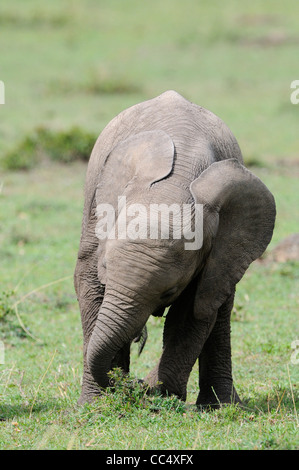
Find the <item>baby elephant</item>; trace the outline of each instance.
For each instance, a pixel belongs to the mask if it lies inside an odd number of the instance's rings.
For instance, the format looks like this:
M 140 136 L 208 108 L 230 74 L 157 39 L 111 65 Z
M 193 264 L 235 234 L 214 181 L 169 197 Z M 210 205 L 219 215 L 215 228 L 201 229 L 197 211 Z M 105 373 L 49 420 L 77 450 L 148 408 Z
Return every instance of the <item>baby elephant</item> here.
M 81 240 L 75 274 L 75 287 L 80 306 L 84 339 L 84 366 L 82 392 L 79 402 L 83 403 L 100 394 L 100 389 L 109 385 L 108 371 L 117 366 L 125 372 L 129 371 L 131 342 L 140 336 L 150 315 L 162 315 L 166 307 L 170 307 L 166 317 L 163 336 L 163 349 L 159 362 L 145 379 L 150 387 L 159 387 L 162 393 L 175 394 L 182 399 L 186 399 L 186 386 L 193 365 L 199 358 L 199 386 L 198 405 L 212 405 L 222 403 L 236 403 L 240 401 L 233 385 L 231 359 L 230 332 L 230 316 L 234 300 L 235 287 L 252 261 L 262 255 L 271 240 L 275 218 L 275 200 L 265 185 L 244 166 L 241 151 L 235 138 L 225 124 L 211 112 L 188 101 L 174 91 L 168 91 L 153 99 L 136 105 L 122 112 L 110 122 L 100 135 L 93 149 L 87 169 Z

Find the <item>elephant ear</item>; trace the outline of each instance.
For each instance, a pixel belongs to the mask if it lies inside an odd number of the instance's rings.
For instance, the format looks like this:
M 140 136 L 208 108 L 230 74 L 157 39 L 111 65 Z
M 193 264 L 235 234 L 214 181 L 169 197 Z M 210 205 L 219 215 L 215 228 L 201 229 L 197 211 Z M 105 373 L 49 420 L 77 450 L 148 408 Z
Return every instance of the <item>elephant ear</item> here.
M 133 180 L 142 184 L 143 188 L 149 187 L 154 183 L 168 176 L 172 170 L 174 158 L 174 144 L 171 138 L 163 131 L 156 130 L 138 133 L 120 142 L 115 146 L 107 157 L 99 176 L 99 182 L 96 193 L 97 203 L 109 203 L 115 206 L 117 202 L 117 197 L 122 195 L 125 189 Z
M 210 250 L 207 260 L 200 276 L 195 297 L 194 314 L 196 318 L 207 320 L 216 312 L 233 290 L 237 282 L 241 279 L 249 265 L 256 259 L 261 256 L 267 247 L 272 237 L 276 213 L 274 199 L 271 193 L 261 181 L 234 158 L 213 163 L 191 184 L 190 188 L 196 203 L 203 204 L 204 217 L 203 222 L 204 241 Z

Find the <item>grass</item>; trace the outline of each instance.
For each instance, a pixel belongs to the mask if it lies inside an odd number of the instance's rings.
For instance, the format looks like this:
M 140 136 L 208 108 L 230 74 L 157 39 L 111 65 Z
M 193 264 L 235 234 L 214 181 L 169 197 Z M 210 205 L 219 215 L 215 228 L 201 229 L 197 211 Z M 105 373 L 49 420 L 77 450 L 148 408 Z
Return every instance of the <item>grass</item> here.
M 138 345 L 132 345 L 132 378 L 118 381 L 114 393 L 107 392 L 94 404 L 77 407 L 82 369 L 82 335 L 79 311 L 72 280 L 80 234 L 86 158 L 94 136 L 122 109 L 172 88 L 221 116 L 235 133 L 251 170 L 263 180 L 275 196 L 278 213 L 275 231 L 269 250 L 289 234 L 298 232 L 298 167 L 297 116 L 299 108 L 290 103 L 290 82 L 297 78 L 298 1 L 271 2 L 271 9 L 255 0 L 245 5 L 229 0 L 224 11 L 211 2 L 154 1 L 148 4 L 130 0 L 126 2 L 70 2 L 54 0 L 50 4 L 29 0 L 24 3 L 14 1 L 1 5 L 0 79 L 5 82 L 6 104 L 0 107 L 0 162 L 9 161 L 0 178 L 0 339 L 5 345 L 5 363 L 0 365 L 0 449 L 298 449 L 298 398 L 299 366 L 293 358 L 292 342 L 298 338 L 298 290 L 299 267 L 297 261 L 253 263 L 238 287 L 232 324 L 233 367 L 237 390 L 244 401 L 244 407 L 227 406 L 212 412 L 199 412 L 194 406 L 198 390 L 196 366 L 190 378 L 186 405 L 173 397 L 148 396 L 139 384 L 132 385 L 131 379 L 143 378 L 155 364 L 161 352 L 163 319 L 149 318 L 149 339 L 142 354 L 138 359 Z M 80 141 L 89 142 L 83 158 L 72 152 L 80 147 Z M 29 163 L 30 171 L 19 171 L 22 159 Z M 44 129 L 36 141 L 37 129 Z M 13 161 L 12 152 L 17 163 L 12 171 Z

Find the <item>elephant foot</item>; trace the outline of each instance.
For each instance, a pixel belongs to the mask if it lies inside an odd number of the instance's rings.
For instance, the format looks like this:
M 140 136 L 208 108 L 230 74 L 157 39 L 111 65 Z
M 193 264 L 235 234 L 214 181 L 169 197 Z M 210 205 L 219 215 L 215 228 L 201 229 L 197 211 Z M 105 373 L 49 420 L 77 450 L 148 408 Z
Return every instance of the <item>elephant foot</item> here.
M 160 394 L 164 396 L 175 395 L 180 399 L 184 401 L 186 400 L 186 387 L 180 385 L 178 381 L 171 380 L 166 374 L 162 374 L 157 365 L 144 380 L 145 384 L 147 384 L 149 393 L 152 394 Z
M 156 366 L 147 376 L 144 380 L 143 382 L 144 384 L 147 388 L 147 393 L 150 395 L 159 394 L 163 394 L 162 388 L 161 387 L 162 383 L 159 381 L 158 376 L 158 369 Z
M 78 405 L 83 405 L 86 403 L 90 403 L 95 402 L 93 401 L 101 396 L 101 394 L 99 390 L 95 392 L 87 392 L 89 393 L 82 391 L 82 392 L 77 402 Z
M 242 402 L 239 397 L 232 383 L 220 384 L 215 384 L 213 385 L 205 385 L 200 387 L 200 391 L 197 399 L 196 404 L 199 408 L 208 409 L 206 408 L 215 409 L 222 407 L 223 405 L 236 404 L 242 405 Z
M 158 382 L 158 365 L 156 365 L 154 369 L 148 374 L 144 380 L 145 383 L 151 388 L 155 386 Z
M 90 378 L 89 374 L 85 374 L 83 377 L 81 393 L 80 397 L 77 402 L 78 405 L 83 405 L 86 403 L 91 403 L 97 398 L 101 396 L 101 391 L 97 384 Z

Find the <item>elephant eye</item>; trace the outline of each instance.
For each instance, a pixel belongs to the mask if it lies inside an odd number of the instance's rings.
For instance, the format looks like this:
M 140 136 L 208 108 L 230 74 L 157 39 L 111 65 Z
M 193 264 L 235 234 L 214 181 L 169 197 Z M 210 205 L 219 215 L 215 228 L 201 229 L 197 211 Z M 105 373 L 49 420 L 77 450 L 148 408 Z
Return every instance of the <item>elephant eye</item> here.
M 161 299 L 165 299 L 169 298 L 175 294 L 177 292 L 178 288 L 176 286 L 168 290 L 161 295 Z

